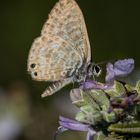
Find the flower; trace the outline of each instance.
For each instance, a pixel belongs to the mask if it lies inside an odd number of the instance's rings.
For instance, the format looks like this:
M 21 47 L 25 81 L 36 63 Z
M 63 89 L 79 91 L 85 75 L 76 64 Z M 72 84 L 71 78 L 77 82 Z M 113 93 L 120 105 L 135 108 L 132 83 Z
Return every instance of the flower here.
M 86 81 L 81 83 L 80 86 L 80 88 L 85 90 L 94 89 L 102 89 L 103 90 L 111 88 L 113 84 L 112 83 L 108 84 L 98 82 L 94 80 L 86 80 Z
M 93 136 L 97 133 L 89 126 L 91 125 L 81 123 L 77 121 L 70 119 L 60 116 L 59 119 L 59 123 L 61 127 L 58 128 L 57 134 L 59 134 L 67 130 L 72 130 L 81 131 L 88 132 L 87 135 L 87 139 L 85 140 L 93 140 Z
M 101 83 L 94 80 L 86 80 L 85 82 L 81 83 L 80 88 L 74 89 L 71 90 L 70 97 L 72 101 L 72 104 L 76 105 L 79 109 L 75 116 L 75 120 L 70 119 L 60 116 L 59 121 L 60 126 L 58 129 L 57 134 L 61 133 L 65 131 L 70 130 L 82 131 L 87 132 L 87 136 L 86 140 L 104 140 L 102 139 L 111 140 L 115 140 L 121 137 L 125 139 L 127 136 L 131 137 L 135 137 L 135 134 L 140 133 L 140 119 L 139 121 L 140 113 L 140 81 L 137 82 L 135 86 L 134 86 L 114 80 L 119 76 L 125 76 L 132 72 L 134 68 L 134 59 L 125 59 L 123 60 L 119 60 L 113 64 L 109 63 L 107 64 L 107 68 L 106 83 Z M 119 132 L 119 135 L 113 135 Z
M 107 83 L 111 83 L 117 78 L 115 77 L 126 76 L 132 72 L 134 68 L 134 59 L 130 58 L 132 59 L 129 59 L 119 60 L 114 63 L 114 66 L 112 63 L 108 63 L 107 66 L 107 74 L 105 78 L 105 80 Z

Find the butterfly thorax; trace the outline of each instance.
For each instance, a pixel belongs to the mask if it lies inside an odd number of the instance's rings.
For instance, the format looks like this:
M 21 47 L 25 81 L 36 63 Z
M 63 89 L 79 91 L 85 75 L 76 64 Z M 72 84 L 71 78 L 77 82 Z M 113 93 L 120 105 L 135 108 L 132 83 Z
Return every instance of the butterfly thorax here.
M 83 66 L 82 64 L 81 68 L 76 69 L 75 73 L 74 74 L 74 79 L 73 77 L 74 81 L 75 82 L 80 82 L 85 81 L 88 76 L 89 78 L 89 67 L 91 70 L 90 66 L 91 65 L 87 63 L 83 63 Z
M 74 82 L 81 82 L 87 80 L 85 79 L 90 79 L 91 77 L 98 76 L 101 74 L 101 70 L 99 66 L 94 63 L 86 63 L 86 65 L 83 65 L 80 69 L 76 69 L 76 71 L 74 75 Z

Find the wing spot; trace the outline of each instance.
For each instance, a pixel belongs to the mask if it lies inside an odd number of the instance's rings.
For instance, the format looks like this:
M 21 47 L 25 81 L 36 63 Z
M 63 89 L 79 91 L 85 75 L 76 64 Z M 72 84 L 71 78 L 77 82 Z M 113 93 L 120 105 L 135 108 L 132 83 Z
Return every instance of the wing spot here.
M 32 63 L 30 66 L 31 68 L 35 68 L 36 64 Z
M 64 72 L 61 72 L 61 75 L 62 77 L 66 75 L 66 71 L 62 71 Z
M 34 46 L 35 45 L 36 46 L 40 46 L 40 42 L 35 42 Z
M 41 41 L 47 41 L 47 39 L 44 35 L 41 39 L 43 40 Z
M 34 76 L 37 76 L 38 75 L 37 72 L 34 72 Z

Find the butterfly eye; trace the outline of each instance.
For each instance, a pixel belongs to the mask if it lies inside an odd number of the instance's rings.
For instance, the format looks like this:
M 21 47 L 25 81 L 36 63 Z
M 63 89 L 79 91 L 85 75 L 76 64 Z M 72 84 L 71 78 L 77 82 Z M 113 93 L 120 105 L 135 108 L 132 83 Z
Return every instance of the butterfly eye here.
M 93 74 L 98 77 L 101 73 L 101 68 L 97 65 L 95 65 L 93 70 Z
M 35 65 L 34 63 L 30 65 L 31 68 L 35 68 L 36 64 Z
M 37 72 L 34 72 L 34 76 L 37 76 Z
M 96 65 L 95 68 L 96 73 L 99 73 L 100 71 L 100 67 Z

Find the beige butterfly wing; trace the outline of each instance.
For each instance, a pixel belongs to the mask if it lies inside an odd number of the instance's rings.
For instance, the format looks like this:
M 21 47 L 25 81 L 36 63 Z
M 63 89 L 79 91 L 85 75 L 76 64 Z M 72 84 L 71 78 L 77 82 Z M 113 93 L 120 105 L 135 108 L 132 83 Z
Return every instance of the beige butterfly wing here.
M 75 70 L 80 68 L 85 62 L 88 63 L 90 62 L 91 58 L 90 46 L 86 27 L 82 12 L 81 11 L 75 0 L 60 0 L 54 7 L 52 10 L 46 23 L 45 23 L 41 33 L 41 36 L 35 39 L 30 50 L 28 60 L 28 70 L 30 74 L 31 74 L 33 79 L 41 81 L 59 81 L 50 87 L 46 89 L 45 93 L 41 96 L 44 96 L 50 95 L 57 91 L 67 84 L 69 84 L 73 79 L 73 74 Z
M 72 71 L 74 71 L 76 66 L 82 63 L 82 60 L 80 56 L 73 48 L 70 44 L 58 36 L 52 36 L 50 35 L 46 36 L 42 35 L 42 36 L 36 39 L 35 40 L 30 51 L 28 61 L 28 70 L 31 75 L 33 79 L 40 81 L 55 81 L 62 80 L 71 76 L 72 75 Z
M 44 35 L 49 35 L 47 34 L 57 35 L 73 45 L 73 46 L 78 52 L 84 60 L 85 58 L 87 63 L 91 61 L 91 50 L 88 35 L 86 26 L 83 14 L 81 10 L 75 0 L 59 0 L 59 1 L 54 7 L 50 13 L 49 16 L 49 18 L 44 25 L 41 34 Z
M 31 74 L 32 76 L 35 80 L 46 81 L 55 81 L 63 79 L 68 77 L 72 75 L 75 69 L 75 67 L 80 68 L 82 64 L 84 59 L 86 59 L 86 62 L 90 62 L 91 56 L 89 40 L 83 15 L 79 7 L 75 1 L 76 0 L 60 0 L 54 7 L 49 15 L 49 18 L 46 23 L 45 23 L 41 33 L 41 36 L 34 41 L 29 54 L 28 63 L 28 70 Z

